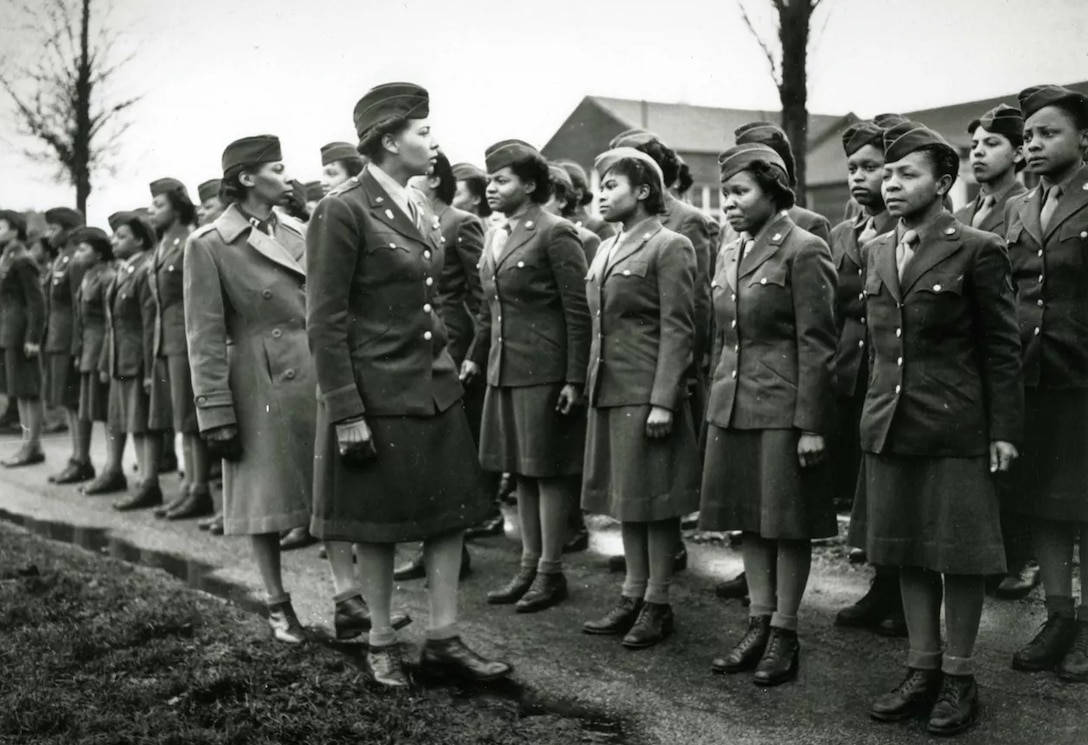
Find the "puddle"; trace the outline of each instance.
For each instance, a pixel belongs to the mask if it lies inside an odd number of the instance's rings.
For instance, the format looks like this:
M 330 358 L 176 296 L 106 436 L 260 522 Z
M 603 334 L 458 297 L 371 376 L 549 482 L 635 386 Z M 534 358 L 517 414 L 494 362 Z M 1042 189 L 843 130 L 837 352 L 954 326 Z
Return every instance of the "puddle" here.
M 78 546 L 95 554 L 106 555 L 132 564 L 163 570 L 189 587 L 226 600 L 250 612 L 263 614 L 264 603 L 245 587 L 215 576 L 216 566 L 172 553 L 142 548 L 115 536 L 104 528 L 78 527 L 62 522 L 36 519 L 0 508 L 0 519 L 51 540 Z M 419 681 L 431 689 L 442 689 L 455 701 L 470 701 L 514 713 L 523 718 L 552 716 L 577 721 L 582 731 L 581 743 L 623 744 L 631 741 L 621 723 L 573 702 L 544 699 L 512 679 L 483 684 L 426 679 Z M 365 670 L 365 645 L 335 642 L 324 628 L 308 628 L 314 641 L 342 655 L 350 664 Z

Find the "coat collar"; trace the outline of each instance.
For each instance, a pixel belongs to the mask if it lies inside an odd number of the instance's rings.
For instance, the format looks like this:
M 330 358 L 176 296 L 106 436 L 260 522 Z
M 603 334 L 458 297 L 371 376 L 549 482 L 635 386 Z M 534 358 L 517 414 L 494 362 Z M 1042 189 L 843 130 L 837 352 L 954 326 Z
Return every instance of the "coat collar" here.
M 1010 201 L 1024 194 L 1027 190 L 1019 181 L 1015 181 L 1012 186 L 997 196 L 992 209 L 977 229 L 998 234 L 1005 222 L 1005 208 Z M 970 206 L 965 223 L 970 225 L 978 206 L 978 197 Z
M 602 267 L 604 276 L 608 276 L 619 264 L 638 251 L 664 228 L 658 218 L 652 217 L 635 226 L 636 230 L 631 233 L 624 241 L 617 246 L 611 257 L 606 257 L 607 264 Z
M 1058 227 L 1082 210 L 1088 207 L 1088 165 L 1082 165 L 1081 169 L 1073 177 L 1065 188 L 1057 208 L 1045 232 L 1044 238 L 1048 239 Z
M 305 270 L 300 261 L 287 250 L 279 240 L 255 229 L 235 205 L 231 203 L 212 225 L 226 243 L 231 244 L 237 241 L 243 234 L 248 232 L 246 239 L 247 244 L 267 259 L 291 272 L 305 277 Z M 299 232 L 284 224 L 282 216 L 278 216 L 274 231 L 279 234 L 284 231 L 294 234 Z
M 191 231 L 187 226 L 173 225 L 164 234 L 160 241 L 157 254 L 160 258 L 176 251 L 178 252 L 183 251 L 186 240 Z
M 896 263 L 896 235 L 893 231 L 880 235 L 868 244 L 868 260 L 874 267 L 875 271 L 896 301 L 901 301 L 902 297 Z
M 794 224 L 786 212 L 782 212 L 771 219 L 756 238 L 754 244 L 751 249 L 742 255 L 738 269 L 738 278 L 743 278 L 755 272 L 758 268 L 775 254 L 794 228 Z
M 438 220 L 427 206 L 420 203 L 421 220 L 433 222 L 433 228 L 425 235 L 420 232 L 411 219 L 382 186 L 366 167 L 357 177 L 371 208 L 373 216 L 379 221 L 405 238 L 430 249 L 437 248 L 438 244 L 432 233 L 438 229 Z
M 1042 190 L 1037 187 L 1021 196 L 1015 206 L 1025 231 L 1034 239 L 1039 246 L 1043 246 L 1043 234 L 1040 219 L 1042 203 Z
M 531 240 L 536 234 L 543 211 L 539 204 L 533 203 L 517 218 L 513 231 L 508 238 L 502 252 L 496 262 L 496 267 L 500 266 L 512 255 L 515 250 Z M 495 230 L 504 229 L 500 227 Z
M 913 257 L 905 267 L 900 285 L 901 291 L 905 296 L 925 273 L 958 251 L 962 244 L 960 224 L 948 211 L 942 211 L 932 223 L 919 231 L 919 243 Z M 897 234 L 892 234 L 894 243 Z M 894 246 L 892 256 L 894 262 Z

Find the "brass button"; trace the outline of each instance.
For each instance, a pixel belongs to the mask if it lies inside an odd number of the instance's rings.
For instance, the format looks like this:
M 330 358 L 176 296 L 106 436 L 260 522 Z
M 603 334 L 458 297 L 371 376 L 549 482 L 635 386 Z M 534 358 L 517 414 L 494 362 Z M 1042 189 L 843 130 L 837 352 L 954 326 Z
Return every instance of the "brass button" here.
M 901 338 L 902 336 L 902 330 L 901 328 L 897 328 L 895 334 L 897 338 Z
M 432 312 L 432 308 L 431 304 L 427 303 L 423 306 L 423 311 L 425 314 L 429 314 Z
M 1040 307 L 1044 307 L 1044 303 L 1043 299 L 1039 299 L 1036 304 Z
M 426 261 L 431 259 L 431 253 L 428 249 L 423 252 L 423 257 Z
M 901 366 L 900 367 L 903 365 L 903 358 L 901 357 L 900 356 L 897 360 L 897 366 Z
M 902 393 L 901 392 L 901 385 L 896 385 L 895 389 L 895 393 L 898 394 Z
M 296 374 L 293 369 L 289 369 L 284 373 L 284 377 L 289 380 L 295 379 Z
M 272 298 L 273 294 L 271 290 L 270 289 L 266 289 L 262 292 L 262 296 L 266 299 L 268 299 Z
M 425 284 L 428 286 L 432 286 L 434 283 L 434 281 L 432 277 L 427 277 L 425 280 Z
M 1041 328 L 1039 327 L 1035 327 L 1034 331 L 1034 335 L 1038 336 L 1041 332 Z
M 737 372 L 735 369 L 731 374 L 732 379 L 736 379 L 737 377 Z
M 425 331 L 423 335 L 424 340 L 430 341 L 432 338 L 432 333 L 429 331 Z
M 278 328 L 277 328 L 272 331 L 272 334 L 273 338 L 280 338 L 282 335 L 282 331 Z
M 864 340 L 859 340 L 858 344 L 859 348 L 863 348 L 865 344 Z

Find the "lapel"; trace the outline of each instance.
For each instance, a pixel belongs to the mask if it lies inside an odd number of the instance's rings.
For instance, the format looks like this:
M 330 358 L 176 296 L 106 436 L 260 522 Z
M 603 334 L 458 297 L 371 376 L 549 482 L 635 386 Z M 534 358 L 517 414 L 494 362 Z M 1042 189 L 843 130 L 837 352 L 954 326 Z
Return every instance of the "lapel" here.
M 521 216 L 496 262 L 496 267 L 500 266 L 512 255 L 515 250 L 533 239 L 537 234 L 537 229 L 542 210 L 539 205 L 534 203 L 528 207 L 525 213 Z
M 896 264 L 895 252 L 896 248 L 896 236 L 894 232 L 889 232 L 881 235 L 869 243 L 869 263 L 873 265 L 876 273 L 888 288 L 891 295 L 897 302 L 901 301 L 902 297 Z
M 167 231 L 164 235 L 155 254 L 157 268 L 175 261 L 177 256 L 184 250 L 185 240 L 189 232 L 188 229 L 182 226 L 176 226 Z
M 1017 207 L 1021 221 L 1025 230 L 1035 241 L 1037 245 L 1042 246 L 1044 242 L 1041 229 L 1040 215 L 1042 204 L 1042 189 L 1037 187 L 1022 198 Z
M 777 214 L 760 232 L 751 250 L 742 255 L 738 272 L 738 278 L 743 278 L 753 273 L 763 264 L 774 255 L 793 229 L 794 225 L 787 214 Z
M 959 224 L 949 212 L 942 212 L 931 226 L 927 228 L 920 237 L 920 242 L 913 257 L 906 265 L 900 285 L 901 292 L 905 295 L 909 293 L 915 283 L 928 271 L 958 251 L 961 245 Z
M 618 238 L 618 235 L 613 235 L 607 239 L 600 245 L 587 274 L 587 280 L 592 280 L 600 283 L 603 279 L 606 267 L 605 267 L 611 247 Z
M 1004 219 L 1006 207 L 1009 201 L 1023 194 L 1027 191 L 1023 185 L 1016 181 L 1013 186 L 1004 194 L 1002 195 L 1001 199 L 996 201 L 992 210 L 986 217 L 979 227 L 980 230 L 994 233 L 1004 237 Z M 970 224 L 969 220 L 966 224 Z
M 423 235 L 413 222 L 410 216 L 404 212 L 370 172 L 368 165 L 358 177 L 371 209 L 371 213 L 374 218 L 406 239 L 431 249 L 436 248 L 437 244 L 432 235 Z M 421 220 L 426 222 L 434 216 L 428 211 L 424 210 L 421 214 Z
M 604 275 L 606 279 L 618 265 L 638 251 L 664 228 L 657 218 L 651 218 L 640 226 L 638 233 L 630 237 L 619 245 L 608 263 L 604 268 Z
M 295 274 L 305 277 L 305 271 L 296 259 L 274 238 L 261 231 L 255 229 L 233 203 L 214 222 L 214 227 L 226 244 L 233 244 L 243 233 L 247 233 L 246 243 L 265 258 Z M 277 233 L 289 230 L 278 224 L 276 228 Z M 277 222 L 281 219 L 277 214 Z
M 1063 195 L 1045 233 L 1044 238 L 1048 240 L 1058 227 L 1083 209 L 1088 206 L 1088 166 L 1082 166 L 1080 170 L 1070 183 L 1066 191 Z
M 733 293 L 736 294 L 737 286 L 737 276 L 738 268 L 737 257 L 742 245 L 742 239 L 739 238 L 731 243 L 724 249 L 724 254 L 722 259 L 723 271 L 726 283 Z

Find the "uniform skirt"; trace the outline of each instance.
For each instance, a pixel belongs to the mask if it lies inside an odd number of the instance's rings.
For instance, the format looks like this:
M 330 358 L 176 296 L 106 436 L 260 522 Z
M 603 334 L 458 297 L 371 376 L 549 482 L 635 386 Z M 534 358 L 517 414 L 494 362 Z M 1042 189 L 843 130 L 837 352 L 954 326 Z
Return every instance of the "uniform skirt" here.
M 177 432 L 185 434 L 199 434 L 199 426 L 196 413 L 195 396 L 192 383 L 192 376 L 188 355 L 173 355 L 166 358 L 169 374 L 169 382 L 173 429 Z
M 862 456 L 860 442 L 860 421 L 866 395 L 864 389 L 851 396 L 839 396 L 837 407 L 840 419 L 829 447 L 829 465 L 832 472 L 830 479 L 833 498 L 836 503 L 852 504 L 856 496 L 858 475 L 861 466 Z
M 372 416 L 365 419 L 373 434 L 377 456 L 362 467 L 347 467 L 339 457 L 335 426 L 329 422 L 325 406 L 318 404 L 315 450 L 313 504 L 310 532 L 319 539 L 383 544 L 416 541 L 465 530 L 487 518 L 492 510 L 491 501 L 484 489 L 483 478 L 462 402 L 430 417 Z
M 797 453 L 800 431 L 795 429 L 775 429 L 753 430 L 726 429 L 710 425 L 702 481 L 700 528 L 706 530 L 736 530 L 757 533 L 763 538 L 775 540 L 799 540 L 833 537 L 838 533 L 830 486 L 832 472 L 827 461 L 815 467 L 801 468 Z
M 46 405 L 52 407 L 59 407 L 72 410 L 78 410 L 80 397 L 80 382 L 79 373 L 75 366 L 73 357 L 66 353 L 47 353 L 43 360 L 45 383 L 44 387 Z
M 174 430 L 174 419 L 171 395 L 169 367 L 167 358 L 161 357 L 155 357 L 150 375 L 151 383 L 149 397 L 148 422 L 148 430 L 153 431 L 163 431 Z
M 1005 508 L 1012 512 L 1053 521 L 1088 523 L 1088 390 L 1042 390 L 1029 388 L 1025 392 L 1025 436 L 1022 455 L 1014 464 L 1009 489 L 1003 489 Z
M 11 347 L 3 349 L 4 391 L 10 398 L 29 400 L 35 400 L 41 397 L 42 391 L 42 364 L 40 359 L 36 357 L 28 357 L 22 347 Z
M 677 407 L 671 432 L 666 438 L 652 439 L 646 435 L 646 424 L 651 408 L 649 404 L 603 408 L 591 407 L 588 415 L 582 495 L 582 509 L 590 513 L 605 514 L 623 522 L 652 522 L 682 516 L 697 509 L 699 498 L 699 452 L 689 406 L 686 401 Z
M 1006 565 L 1001 531 L 999 501 L 994 479 L 990 473 L 988 456 L 957 458 L 865 453 L 863 461 L 863 473 L 859 480 L 857 504 L 865 505 L 863 510 L 855 509 L 856 524 L 851 526 L 852 538 L 863 532 L 869 562 L 876 565 L 917 567 L 943 573 L 973 575 L 1004 574 Z
M 109 383 L 103 383 L 98 372 L 85 372 L 80 374 L 80 399 L 78 412 L 79 420 L 91 422 L 107 422 L 109 411 Z
M 145 391 L 141 378 L 126 378 L 122 380 L 114 379 L 110 381 L 108 422 L 111 430 L 136 435 L 142 435 L 148 433 L 149 394 Z
M 556 407 L 563 382 L 523 387 L 504 387 L 488 386 L 485 396 L 481 427 L 479 457 L 483 469 L 496 472 L 506 472 L 533 478 L 575 476 L 582 473 L 586 438 L 586 421 L 583 409 L 579 408 L 569 415 L 558 414 Z

